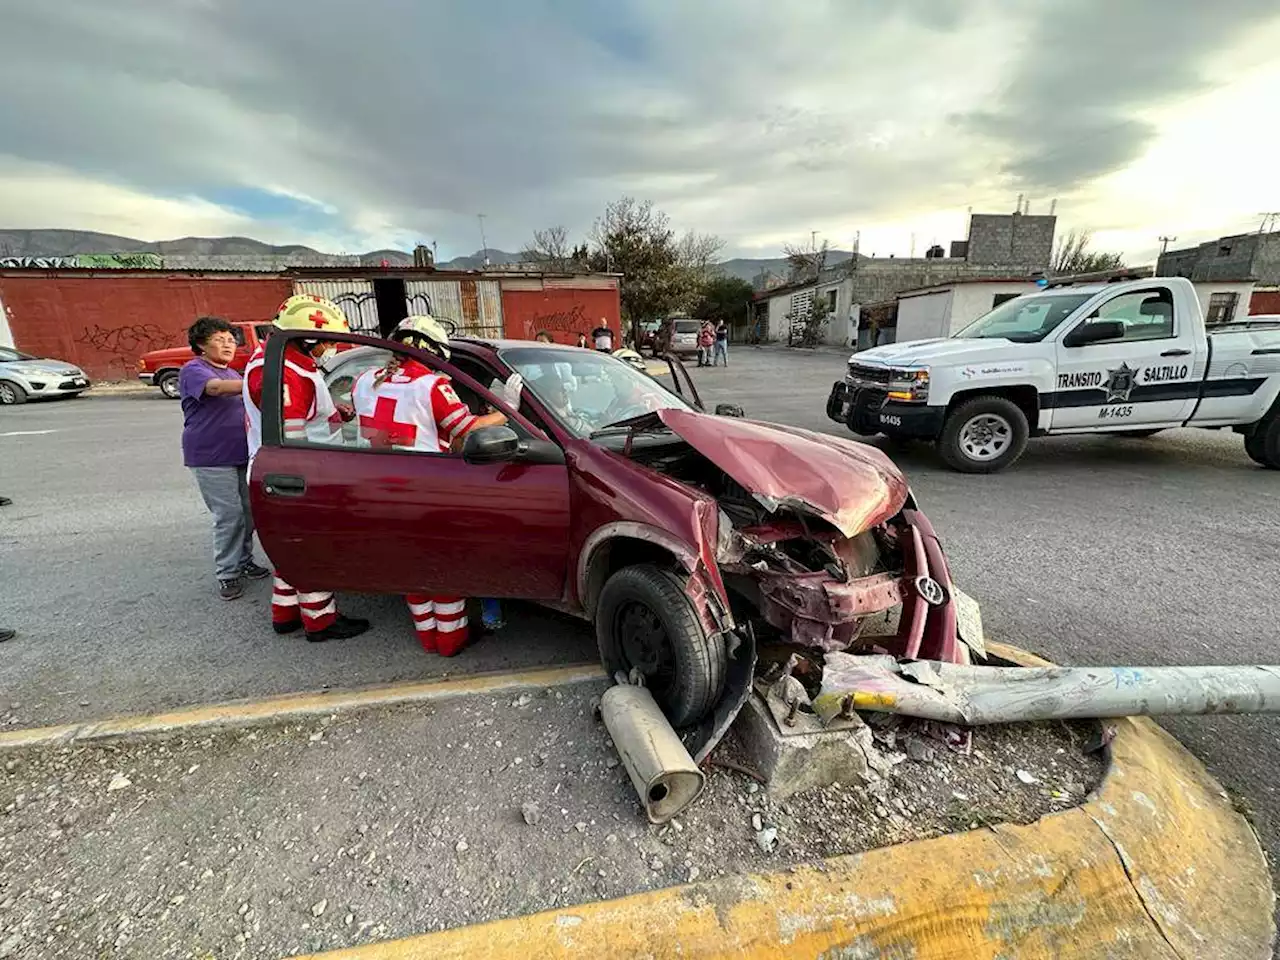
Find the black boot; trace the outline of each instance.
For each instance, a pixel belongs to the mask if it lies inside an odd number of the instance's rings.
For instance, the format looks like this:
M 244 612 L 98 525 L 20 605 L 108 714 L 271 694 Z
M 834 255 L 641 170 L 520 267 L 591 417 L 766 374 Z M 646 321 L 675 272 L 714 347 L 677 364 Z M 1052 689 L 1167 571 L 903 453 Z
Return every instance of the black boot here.
M 317 631 L 307 631 L 306 637 L 309 642 L 324 642 L 330 640 L 339 640 L 353 638 L 362 634 L 368 630 L 370 625 L 369 620 L 357 618 L 349 618 L 339 613 L 333 623 L 324 629 Z

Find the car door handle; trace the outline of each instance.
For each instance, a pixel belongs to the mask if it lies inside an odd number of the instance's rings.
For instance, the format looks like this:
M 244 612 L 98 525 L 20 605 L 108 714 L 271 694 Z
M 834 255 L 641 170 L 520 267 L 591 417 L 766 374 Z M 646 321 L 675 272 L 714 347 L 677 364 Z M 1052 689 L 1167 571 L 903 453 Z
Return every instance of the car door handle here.
M 306 486 L 304 478 L 298 476 L 273 474 L 264 477 L 264 488 L 267 495 L 296 497 L 305 494 Z
M 1186 356 L 1192 352 L 1188 349 L 1170 349 L 1161 353 L 1161 357 L 1167 357 Z

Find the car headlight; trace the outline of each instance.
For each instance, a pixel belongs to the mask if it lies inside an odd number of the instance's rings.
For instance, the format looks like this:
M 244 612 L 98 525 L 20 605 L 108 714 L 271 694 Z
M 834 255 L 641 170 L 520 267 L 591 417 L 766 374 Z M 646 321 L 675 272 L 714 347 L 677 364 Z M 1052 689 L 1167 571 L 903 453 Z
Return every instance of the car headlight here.
M 888 388 L 887 399 L 908 402 L 927 402 L 929 390 L 929 373 L 927 369 L 917 370 L 895 370 L 891 372 Z
M 52 373 L 42 368 L 21 364 L 9 364 L 6 369 L 23 376 L 31 377 L 52 376 Z

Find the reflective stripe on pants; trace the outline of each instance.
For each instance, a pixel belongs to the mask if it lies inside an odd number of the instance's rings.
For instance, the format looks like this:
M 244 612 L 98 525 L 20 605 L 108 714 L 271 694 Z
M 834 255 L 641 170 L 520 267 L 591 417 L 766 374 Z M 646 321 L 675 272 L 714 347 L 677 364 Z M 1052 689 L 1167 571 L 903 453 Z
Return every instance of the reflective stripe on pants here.
M 296 622 L 300 617 L 307 632 L 317 632 L 333 624 L 336 618 L 336 604 L 332 592 L 298 592 L 276 573 L 273 578 L 272 623 L 283 624 Z
M 405 596 L 419 641 L 425 651 L 446 656 L 454 656 L 466 647 L 469 637 L 469 626 L 466 610 L 466 600 L 455 597 L 415 594 Z

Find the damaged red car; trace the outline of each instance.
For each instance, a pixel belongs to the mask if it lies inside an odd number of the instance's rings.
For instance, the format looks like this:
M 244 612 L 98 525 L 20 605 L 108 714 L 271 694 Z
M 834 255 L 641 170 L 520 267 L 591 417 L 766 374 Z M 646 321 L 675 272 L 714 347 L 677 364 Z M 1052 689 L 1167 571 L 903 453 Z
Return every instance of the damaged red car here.
M 346 401 L 355 376 L 401 352 L 452 376 L 456 390 L 475 411 L 487 406 L 506 412 L 509 424 L 470 432 L 459 455 L 369 447 L 351 424 L 333 445 L 284 438 L 280 428 L 281 367 L 285 342 L 317 335 L 290 331 L 268 341 L 264 387 L 263 443 L 251 473 L 253 511 L 263 546 L 284 577 L 301 589 L 399 593 L 431 592 L 535 600 L 593 621 L 602 661 L 609 672 L 639 670 L 675 727 L 703 728 L 705 741 L 726 725 L 749 690 L 759 645 L 780 641 L 822 652 L 873 645 L 903 656 L 963 661 L 952 584 L 941 545 L 896 467 L 876 449 L 853 441 L 746 418 L 729 404 L 707 413 L 684 366 L 669 358 L 670 376 L 651 377 L 606 354 L 571 347 L 518 341 L 455 339 L 450 364 L 403 345 L 354 335 L 323 335 L 342 349 L 323 366 L 334 398 Z M 896 635 L 861 638 L 864 621 L 901 606 Z M 511 409 L 494 389 L 516 372 L 525 380 L 518 409 Z

